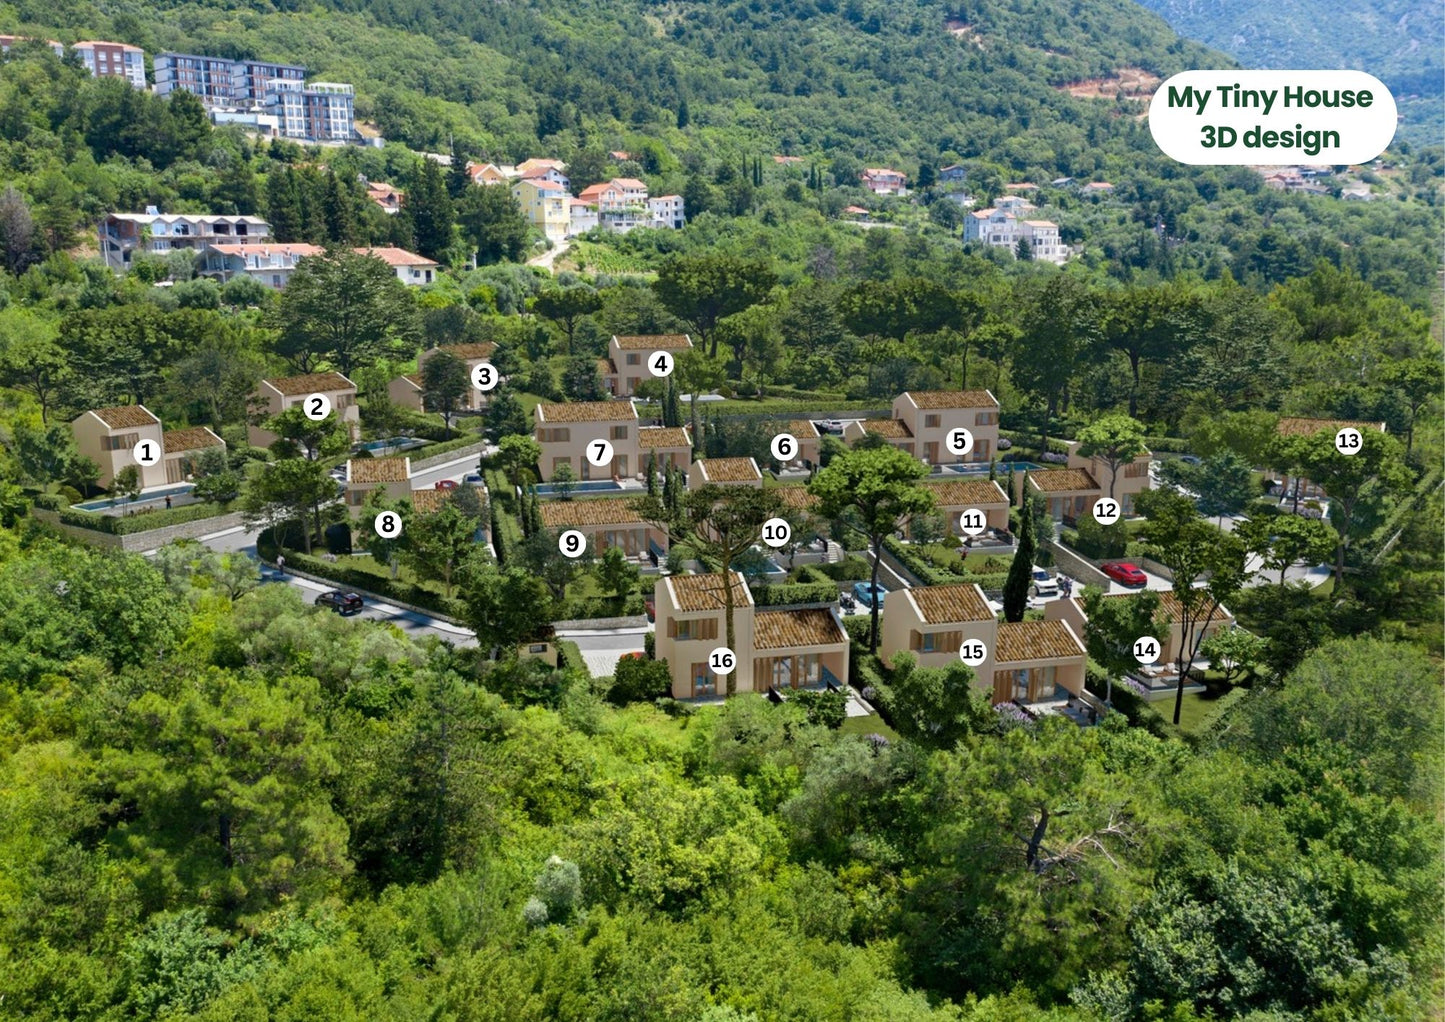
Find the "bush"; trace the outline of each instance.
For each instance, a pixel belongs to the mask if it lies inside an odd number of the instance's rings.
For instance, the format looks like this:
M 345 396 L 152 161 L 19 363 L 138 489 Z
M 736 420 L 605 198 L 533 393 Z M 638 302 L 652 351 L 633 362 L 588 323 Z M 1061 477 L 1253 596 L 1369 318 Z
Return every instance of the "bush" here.
M 66 503 L 59 494 L 41 493 L 34 496 L 31 500 L 32 505 L 37 508 L 55 511 L 60 511 L 66 507 Z
M 615 669 L 613 685 L 607 694 L 608 700 L 616 705 L 623 705 L 633 702 L 648 702 L 669 694 L 671 689 L 671 676 L 667 661 L 627 656 L 619 660 Z
M 569 640 L 555 639 L 554 643 L 559 655 L 559 667 L 568 670 L 579 671 L 584 675 L 591 675 L 577 643 Z
M 112 516 L 77 510 L 67 507 L 58 508 L 58 519 L 65 524 L 113 535 L 128 535 L 220 516 L 228 513 L 234 508 L 231 503 L 221 504 L 196 504 L 168 509 L 147 510 L 119 516 Z
M 847 718 L 847 698 L 842 692 L 834 691 L 817 692 L 805 690 L 793 693 L 791 699 L 806 711 L 809 723 L 826 727 L 832 730 L 840 729 Z
M 650 631 L 644 634 L 644 654 L 649 659 L 655 659 L 655 653 L 656 635 L 654 631 Z
M 753 591 L 755 605 L 759 607 L 770 607 L 818 603 L 831 603 L 838 599 L 839 592 L 836 583 L 829 582 L 768 585 L 758 586 Z
M 1144 441 L 1147 448 L 1153 453 L 1191 453 L 1190 442 L 1184 438 L 1162 437 L 1151 437 L 1145 436 Z
M 1076 529 L 1065 531 L 1064 540 L 1066 544 L 1085 556 L 1093 559 L 1104 560 L 1126 556 L 1129 540 L 1128 531 L 1122 523 L 1106 526 L 1100 525 L 1090 514 L 1078 518 Z
M 838 562 L 813 566 L 825 578 L 838 582 L 848 582 L 865 580 L 871 577 L 871 567 L 868 561 L 863 558 L 854 556 L 849 556 Z

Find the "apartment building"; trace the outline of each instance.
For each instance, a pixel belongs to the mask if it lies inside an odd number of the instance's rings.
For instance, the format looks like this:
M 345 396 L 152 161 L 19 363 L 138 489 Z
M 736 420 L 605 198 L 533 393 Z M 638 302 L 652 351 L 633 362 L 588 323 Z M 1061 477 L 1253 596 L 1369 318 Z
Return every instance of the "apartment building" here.
M 692 461 L 692 439 L 689 428 L 685 427 L 642 427 L 638 430 L 639 450 L 639 468 L 644 476 L 649 466 L 653 466 L 655 471 L 660 473 L 671 467 L 688 474 Z
M 1027 241 L 1031 259 L 1060 264 L 1066 262 L 1069 256 L 1068 247 L 1062 243 L 1058 225 L 1051 221 L 1040 219 L 1026 219 L 1019 215 L 1023 207 L 1034 208 L 1021 201 L 1018 206 L 1011 208 L 997 206 L 988 209 L 972 211 L 965 219 L 964 242 L 976 242 L 1017 251 L 1020 241 Z
M 880 646 L 885 662 L 891 666 L 899 652 L 912 652 L 921 666 L 943 668 L 957 662 L 963 641 L 981 640 L 987 653 L 985 661 L 973 669 L 979 690 L 988 693 L 992 703 L 1016 702 L 1025 706 L 1083 696 L 1087 655 L 1079 631 L 1062 619 L 1000 623 L 976 583 L 895 590 L 885 597 Z
M 661 335 L 613 335 L 610 341 L 607 357 L 599 366 L 605 388 L 615 397 L 631 397 L 639 383 L 654 378 L 647 361 L 654 352 L 665 351 L 676 357 L 693 346 L 689 334 L 665 334 Z
M 984 479 L 925 481 L 922 485 L 935 499 L 936 511 L 944 517 L 950 535 L 964 537 L 960 524 L 961 515 L 967 510 L 978 509 L 984 513 L 987 528 L 1007 532 L 1010 527 L 1010 502 L 1008 496 L 996 481 Z
M 442 352 L 455 356 L 465 364 L 468 377 L 476 366 L 491 359 L 496 350 L 496 345 L 489 342 L 450 345 L 422 350 L 417 357 L 417 371 L 394 379 L 389 385 L 388 392 L 393 403 L 419 411 L 423 411 L 423 369 L 429 359 Z M 484 392 L 470 386 L 461 401 L 461 410 L 469 412 L 479 412 L 485 409 L 491 392 Z
M 70 49 L 79 55 L 88 72 L 95 77 L 117 77 L 125 79 L 135 88 L 144 90 L 147 86 L 144 62 L 144 51 L 140 47 L 116 42 L 92 40 L 73 43 Z
M 734 457 L 705 459 L 693 462 L 688 473 L 688 488 L 693 489 L 706 485 L 739 486 L 761 489 L 763 484 L 763 475 L 753 457 Z
M 345 493 L 345 503 L 350 508 L 361 507 L 372 492 L 381 490 L 389 500 L 396 501 L 412 498 L 410 460 L 407 456 L 349 459 L 346 464 Z
M 279 137 L 301 142 L 351 142 L 356 136 L 354 121 L 354 89 L 349 83 L 305 82 L 276 77 L 267 83 L 263 106 L 266 112 L 276 118 Z
M 265 242 L 271 235 L 270 225 L 263 219 L 253 216 L 201 214 L 161 214 L 153 208 L 144 213 L 110 213 L 102 220 L 98 228 L 100 253 L 107 266 L 120 272 L 128 269 L 136 252 L 163 257 L 172 251 L 186 249 L 196 251 L 207 245 Z
M 321 394 L 330 400 L 333 415 L 339 416 L 348 429 L 351 440 L 355 442 L 360 434 L 360 417 L 355 384 L 342 374 L 335 372 L 324 372 L 261 381 L 249 402 L 253 414 L 262 421 L 279 414 L 288 408 L 302 404 L 310 394 Z M 253 446 L 268 447 L 278 439 L 277 435 L 259 425 L 251 424 L 248 430 L 248 439 Z
M 893 401 L 892 419 L 904 425 L 912 438 L 911 453 L 929 465 L 989 464 L 997 450 L 999 434 L 999 401 L 989 390 L 906 392 Z M 966 454 L 958 454 L 949 444 L 953 430 L 966 428 L 973 436 L 972 449 Z
M 1165 634 L 1155 635 L 1162 647 L 1157 663 L 1164 669 L 1177 658 L 1186 638 L 1182 622 L 1181 606 L 1173 593 L 1167 590 L 1154 592 L 1160 599 L 1160 613 L 1169 624 Z M 1045 620 L 1065 622 L 1080 637 L 1085 636 L 1088 620 L 1081 597 L 1052 600 L 1043 605 Z M 1188 648 L 1192 648 L 1196 637 L 1201 642 L 1217 632 L 1234 628 L 1237 623 L 1231 611 L 1220 605 L 1207 621 L 1193 623 L 1188 634 Z M 1138 599 L 1141 593 L 1106 594 L 1103 599 L 1128 601 Z
M 541 230 L 548 241 L 557 242 L 567 238 L 571 225 L 571 216 L 570 198 L 563 187 L 545 180 L 523 178 L 512 184 L 511 192 L 529 223 Z
M 630 401 L 605 401 L 601 402 L 539 403 L 534 410 L 535 438 L 543 449 L 539 464 L 544 480 L 550 481 L 563 464 L 569 465 L 573 479 L 622 479 L 641 469 L 644 463 L 639 445 L 639 423 L 636 409 Z M 613 448 L 613 460 L 605 466 L 594 466 L 587 460 L 587 444 L 598 440 L 608 440 Z
M 596 206 L 580 198 L 572 198 L 567 201 L 570 215 L 568 231 L 569 237 L 583 234 L 599 226 L 600 220 Z
M 30 37 L 11 35 L 0 35 L 0 55 L 9 54 L 12 49 L 34 40 Z M 44 43 L 57 57 L 64 58 L 65 47 L 63 43 L 53 40 L 45 40 Z
M 601 213 L 620 212 L 627 206 L 626 192 L 616 179 L 591 185 L 584 188 L 578 195 L 579 200 L 596 208 Z
M 671 194 L 662 196 L 649 198 L 646 201 L 654 225 L 661 228 L 672 229 L 680 229 L 685 226 L 686 220 L 684 198 L 679 195 Z
M 265 104 L 271 83 L 278 80 L 302 83 L 307 75 L 303 66 L 249 59 L 235 60 L 219 57 L 163 51 L 154 58 L 155 92 L 163 97 L 179 90 L 196 94 L 208 108 L 248 108 Z
M 1123 513 L 1126 517 L 1135 515 L 1138 495 L 1151 487 L 1149 467 L 1153 452 L 1145 450 L 1131 461 L 1112 469 L 1106 460 L 1098 456 L 1086 456 L 1080 453 L 1078 441 L 1067 442 L 1068 449 L 1067 468 L 1084 470 L 1099 484 L 1102 496 L 1110 496 L 1112 480 L 1112 496 L 1119 501 Z
M 197 262 L 197 271 L 200 275 L 214 278 L 223 283 L 239 275 L 246 275 L 275 290 L 283 289 L 302 258 L 318 255 L 325 251 L 321 246 L 302 243 L 286 244 L 209 244 L 203 247 Z
M 739 693 L 847 687 L 849 642 L 835 607 L 758 609 L 740 574 L 732 572 L 725 583 L 723 574 L 675 575 L 660 579 L 653 590 L 656 615 L 656 658 L 668 662 L 672 678 L 672 695 L 678 699 L 715 697 L 728 691 L 728 677 L 715 673 L 708 660 L 714 648 L 726 645 L 725 584 L 732 584 L 734 609 L 734 690 Z
M 143 406 L 136 405 L 90 410 L 75 419 L 71 425 L 78 452 L 95 462 L 101 470 L 96 482 L 103 487 L 110 487 L 118 473 L 128 465 L 136 465 L 143 490 L 185 481 L 194 471 L 196 458 L 201 450 L 212 447 L 225 447 L 224 441 L 206 427 L 197 427 L 166 431 L 157 417 Z M 155 444 L 162 457 L 158 464 L 147 466 L 137 464 L 133 453 L 136 446 L 147 441 Z
M 598 556 L 610 548 L 619 548 L 630 558 L 645 560 L 665 558 L 668 544 L 666 533 L 654 525 L 643 520 L 631 507 L 631 498 L 601 498 L 563 501 L 545 501 L 538 506 L 544 528 L 553 533 L 576 529 L 586 536 L 588 552 Z

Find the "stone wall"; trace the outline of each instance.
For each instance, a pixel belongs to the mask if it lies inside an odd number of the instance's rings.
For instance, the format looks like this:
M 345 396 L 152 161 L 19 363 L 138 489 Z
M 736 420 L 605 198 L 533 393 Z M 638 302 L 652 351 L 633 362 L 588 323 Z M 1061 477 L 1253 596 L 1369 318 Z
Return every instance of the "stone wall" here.
M 98 547 L 131 551 L 149 551 L 176 540 L 197 538 L 238 527 L 242 524 L 241 514 L 237 512 L 124 535 L 114 535 L 60 522 L 58 513 L 34 507 L 31 512 L 32 516 L 74 539 Z
M 486 441 L 479 441 L 473 444 L 451 450 L 428 458 L 417 459 L 411 460 L 411 469 L 414 474 L 441 465 L 460 460 L 470 456 L 479 456 L 488 445 Z

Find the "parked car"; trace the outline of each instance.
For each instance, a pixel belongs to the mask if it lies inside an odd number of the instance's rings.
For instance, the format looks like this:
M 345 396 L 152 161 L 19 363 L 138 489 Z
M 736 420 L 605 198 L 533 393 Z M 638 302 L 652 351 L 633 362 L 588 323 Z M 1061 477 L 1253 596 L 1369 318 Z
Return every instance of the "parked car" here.
M 360 612 L 363 608 L 364 602 L 361 596 L 354 592 L 339 590 L 332 590 L 319 595 L 314 599 L 314 604 L 319 607 L 328 607 L 343 616 Z
M 1200 457 L 1190 454 L 1186 454 L 1177 459 L 1184 463 L 1195 466 L 1199 465 L 1203 462 Z
M 874 586 L 866 582 L 856 582 L 852 589 L 853 594 L 859 604 L 870 609 L 876 606 L 881 608 L 888 590 L 882 586 Z
M 839 435 L 843 434 L 844 426 L 844 421 L 836 419 L 817 421 L 815 425 L 821 433 Z
M 475 486 L 479 487 L 483 485 L 484 481 L 482 475 L 478 473 L 471 473 L 464 476 L 463 483 L 465 485 Z
M 458 484 L 455 480 L 443 479 L 436 482 L 434 488 L 437 490 L 452 490 L 458 488 Z
M 1034 565 L 1032 572 L 1032 588 L 1035 595 L 1040 598 L 1050 598 L 1059 596 L 1061 592 L 1058 580 L 1043 568 Z
M 1127 562 L 1117 562 L 1102 565 L 1101 570 L 1110 578 L 1127 586 L 1146 586 L 1148 579 L 1144 572 L 1135 565 Z

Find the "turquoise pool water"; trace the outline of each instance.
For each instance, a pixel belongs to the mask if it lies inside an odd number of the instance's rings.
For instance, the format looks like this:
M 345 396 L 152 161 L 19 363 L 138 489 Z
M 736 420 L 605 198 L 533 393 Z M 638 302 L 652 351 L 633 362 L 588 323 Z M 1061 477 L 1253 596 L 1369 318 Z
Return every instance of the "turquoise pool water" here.
M 574 482 L 571 486 L 571 492 L 578 493 L 620 491 L 625 488 L 618 482 L 611 480 L 588 480 Z M 555 484 L 546 483 L 535 486 L 536 492 L 542 496 L 555 496 L 559 490 Z
M 96 512 L 118 511 L 130 507 L 138 507 L 163 503 L 166 496 L 174 497 L 189 494 L 193 488 L 193 484 L 181 484 L 176 486 L 145 492 L 133 501 L 125 498 L 99 498 L 72 505 L 74 509 Z

